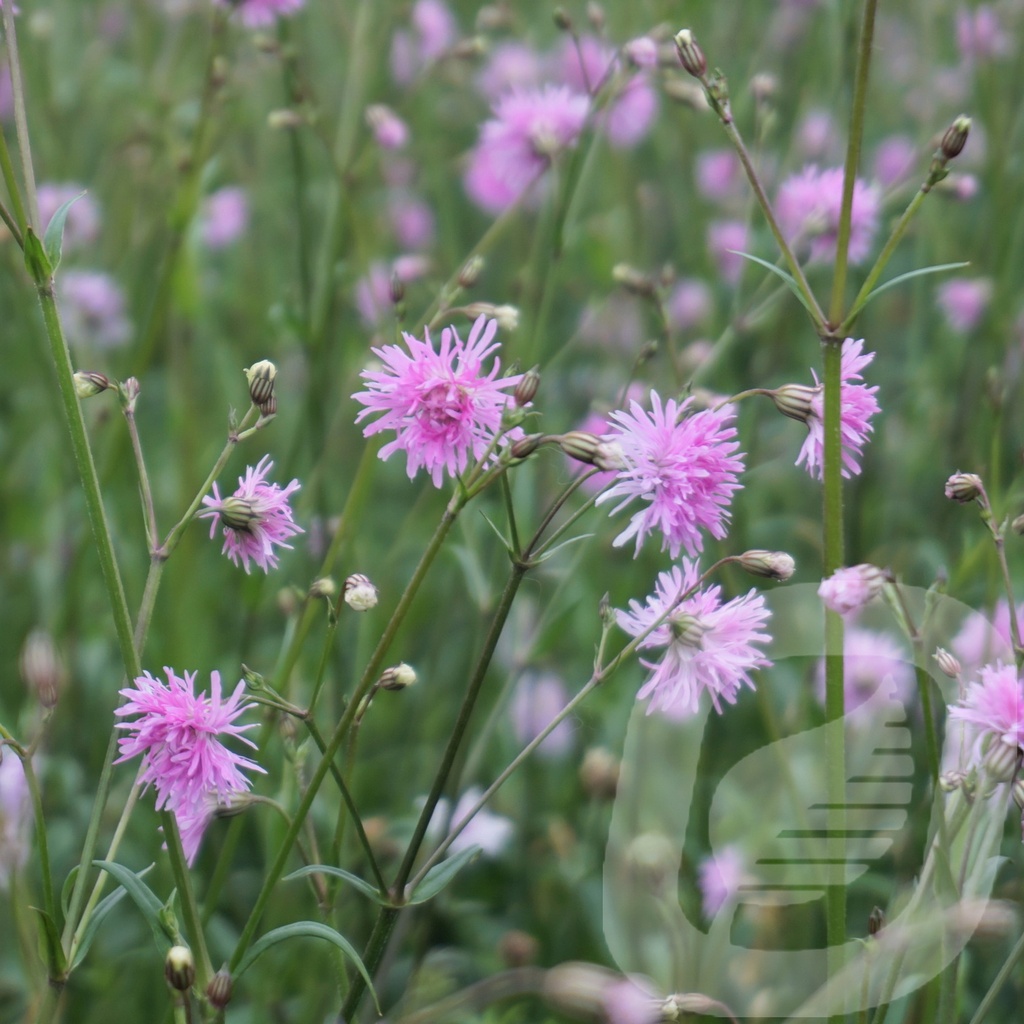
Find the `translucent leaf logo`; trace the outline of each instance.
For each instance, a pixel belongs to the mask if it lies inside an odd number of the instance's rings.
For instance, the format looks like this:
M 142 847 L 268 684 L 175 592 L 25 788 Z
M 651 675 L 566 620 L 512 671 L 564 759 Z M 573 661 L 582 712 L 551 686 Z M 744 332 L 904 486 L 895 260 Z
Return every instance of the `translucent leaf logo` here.
M 844 719 L 783 736 L 738 758 L 728 751 L 749 748 L 740 737 L 729 739 L 735 711 L 719 721 L 709 710 L 678 722 L 638 707 L 630 720 L 605 863 L 603 908 L 606 939 L 619 968 L 651 977 L 664 994 L 697 993 L 725 1004 L 739 1017 L 818 1017 L 859 1011 L 900 997 L 928 982 L 960 953 L 988 911 L 1009 795 L 1008 786 L 979 778 L 975 800 L 932 786 L 913 654 L 891 619 L 847 629 Z M 813 680 L 821 657 L 823 611 L 813 585 L 775 590 L 771 596 L 774 668 L 762 674 L 758 685 L 767 692 L 743 699 L 804 710 L 818 702 Z M 953 600 L 912 590 L 905 593 L 914 621 L 929 623 L 923 650 L 932 652 L 973 612 Z M 829 892 L 841 891 L 849 911 L 848 940 L 843 946 L 826 947 L 823 909 Z M 950 729 L 942 753 L 943 771 L 966 770 L 969 745 L 959 730 Z M 935 709 L 957 699 L 956 684 L 935 671 L 922 666 Z M 864 942 L 871 906 L 883 907 L 887 922 L 872 942 Z M 830 799 L 829 763 L 842 770 L 842 800 Z M 778 728 L 774 715 L 768 714 L 767 731 Z M 728 764 L 717 774 L 708 766 Z

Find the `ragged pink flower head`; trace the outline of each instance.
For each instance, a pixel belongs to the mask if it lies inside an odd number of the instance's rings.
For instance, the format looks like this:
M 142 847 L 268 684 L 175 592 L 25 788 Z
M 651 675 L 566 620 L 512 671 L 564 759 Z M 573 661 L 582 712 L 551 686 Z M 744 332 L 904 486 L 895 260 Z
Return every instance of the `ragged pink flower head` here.
M 551 673 L 530 673 L 525 674 L 517 684 L 509 706 L 509 715 L 516 738 L 520 745 L 525 745 L 535 739 L 563 709 L 568 702 L 569 695 L 560 677 Z M 573 721 L 567 719 L 560 722 L 537 748 L 538 756 L 551 759 L 564 756 L 573 747 L 575 728 Z
M 471 458 L 480 459 L 501 428 L 502 413 L 510 400 L 505 391 L 518 385 L 522 375 L 499 377 L 500 362 L 497 358 L 487 373 L 483 368 L 484 361 L 500 346 L 493 339 L 499 324 L 482 316 L 476 320 L 465 344 L 454 327 L 443 329 L 440 350 L 435 353 L 427 329 L 424 342 L 403 331 L 406 349 L 394 344 L 371 349 L 384 365 L 384 369 L 361 371 L 368 388 L 351 396 L 365 407 L 356 418 L 356 423 L 378 412 L 381 416 L 364 429 L 364 437 L 388 430 L 395 431 L 397 437 L 382 448 L 379 455 L 383 461 L 399 450 L 406 451 L 408 476 L 411 480 L 421 467 L 427 470 L 435 487 L 441 487 L 444 473 L 453 477 L 465 471 Z M 505 436 L 511 438 L 522 435 L 518 428 Z
M 211 519 L 210 538 L 215 536 L 218 525 L 223 525 L 224 541 L 222 552 L 237 565 L 241 563 L 246 573 L 250 572 L 250 559 L 266 572 L 276 567 L 279 557 L 275 547 L 290 549 L 289 538 L 304 531 L 294 521 L 288 497 L 302 486 L 294 479 L 283 489 L 275 483 L 268 483 L 265 478 L 274 465 L 267 455 L 254 467 L 248 467 L 233 495 L 221 498 L 217 485 L 213 484 L 213 495 L 202 498 L 206 509 L 198 513 L 198 517 Z
M 702 528 L 718 539 L 725 537 L 731 499 L 741 487 L 736 478 L 744 469 L 733 423 L 734 412 L 728 408 L 689 413 L 692 397 L 678 404 L 673 398 L 664 403 L 657 392 L 651 391 L 652 412 L 648 412 L 634 399 L 629 410 L 611 413 L 612 429 L 603 439 L 620 447 L 626 468 L 618 472 L 617 481 L 596 500 L 598 504 L 613 499 L 622 499 L 612 511 L 613 516 L 637 499 L 645 506 L 634 513 L 627 528 L 613 541 L 619 547 L 635 537 L 635 556 L 649 534 L 656 530 L 662 534 L 662 547 L 675 559 L 684 548 L 691 556 L 703 550 Z
M 662 620 L 639 645 L 639 650 L 664 650 L 660 662 L 640 661 L 652 673 L 638 693 L 638 699 L 650 698 L 648 713 L 659 711 L 676 718 L 696 714 L 702 694 L 706 691 L 717 713 L 722 713 L 722 701 L 734 705 L 742 684 L 754 689 L 750 675 L 755 669 L 772 665 L 757 647 L 770 642 L 771 636 L 760 631 L 770 616 L 762 596 L 752 589 L 745 595 L 722 603 L 720 586 L 695 591 L 700 575 L 697 564 L 684 558 L 679 566 L 658 575 L 655 592 L 642 604 L 635 600 L 629 601 L 629 611 L 615 610 L 618 626 L 636 638 Z
M 998 662 L 979 669 L 977 681 L 970 683 L 962 700 L 949 708 L 950 717 L 974 725 L 978 730 L 976 755 L 980 754 L 982 745 L 987 741 L 998 740 L 1012 747 L 1019 747 L 1024 741 L 1024 691 L 1015 665 Z
M 388 199 L 388 217 L 397 242 L 405 250 L 428 249 L 433 243 L 435 235 L 435 217 L 431 206 L 421 198 L 404 189 L 393 189 Z
M 801 172 L 785 180 L 780 187 L 776 203 L 776 213 L 779 225 L 788 242 L 798 250 L 809 251 L 810 262 L 834 262 L 843 186 L 843 168 L 820 169 L 810 164 Z M 849 247 L 849 259 L 852 264 L 862 263 L 869 255 L 878 224 L 881 198 L 874 187 L 857 178 L 854 188 Z
M 483 124 L 478 142 L 471 155 L 464 179 L 466 189 L 471 199 L 486 212 L 496 214 L 511 206 L 529 187 L 539 180 L 557 153 L 575 145 L 590 107 L 588 97 L 574 92 L 567 87 L 547 85 L 541 88 L 517 90 L 504 96 L 494 106 L 495 117 Z
M 114 712 L 119 717 L 138 715 L 134 720 L 116 723 L 129 734 L 119 739 L 120 763 L 142 754 L 140 781 L 157 789 L 156 809 L 170 809 L 178 819 L 190 863 L 194 857 L 204 827 L 217 803 L 228 805 L 237 794 L 248 791 L 250 784 L 242 770 L 264 772 L 257 763 L 226 748 L 221 737 L 234 737 L 252 747 L 256 746 L 243 733 L 254 726 L 234 724 L 236 720 L 249 706 L 242 701 L 244 682 L 240 682 L 230 696 L 223 699 L 219 672 L 212 672 L 210 693 L 195 694 L 195 671 L 179 677 L 173 669 L 165 667 L 166 683 L 146 673 L 134 680 L 134 686 L 119 691 L 127 701 Z
M 272 26 L 278 17 L 290 16 L 302 8 L 306 0 L 214 0 L 220 6 L 233 7 L 238 13 L 244 25 L 249 28 L 264 28 Z
M 859 459 L 864 446 L 873 430 L 871 419 L 880 409 L 876 396 L 879 387 L 854 382 L 863 380 L 861 370 L 874 359 L 875 353 L 863 353 L 864 339 L 847 338 L 843 343 L 841 358 L 840 415 L 841 419 L 842 475 L 846 478 L 861 472 Z M 824 462 L 824 390 L 813 370 L 815 387 L 805 419 L 808 432 L 795 464 L 805 464 L 808 473 L 819 480 L 823 478 Z
M 885 570 L 871 564 L 863 563 L 858 565 L 838 569 L 819 585 L 818 595 L 829 609 L 839 614 L 846 615 L 863 607 L 882 591 L 887 578 Z

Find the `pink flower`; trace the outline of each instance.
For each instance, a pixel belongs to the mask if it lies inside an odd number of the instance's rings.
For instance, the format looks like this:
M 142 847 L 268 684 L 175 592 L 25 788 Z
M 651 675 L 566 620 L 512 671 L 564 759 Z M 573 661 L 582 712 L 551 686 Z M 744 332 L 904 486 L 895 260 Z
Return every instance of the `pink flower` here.
M 214 0 L 218 5 L 231 7 L 238 11 L 244 25 L 249 28 L 265 28 L 273 25 L 278 17 L 290 16 L 300 9 L 304 4 L 305 0 Z
M 631 599 L 628 611 L 616 610 L 617 625 L 636 638 L 660 622 L 639 645 L 639 650 L 664 650 L 660 662 L 640 661 L 652 673 L 638 693 L 638 699 L 650 698 L 648 713 L 659 711 L 675 716 L 696 714 L 702 692 L 707 692 L 716 712 L 722 713 L 721 701 L 734 705 L 742 683 L 753 689 L 750 672 L 772 664 L 756 647 L 771 641 L 769 634 L 758 632 L 770 616 L 762 597 L 755 590 L 722 604 L 720 586 L 695 591 L 700 575 L 696 563 L 684 558 L 680 565 L 658 575 L 655 593 L 648 597 L 645 606 Z
M 199 235 L 204 245 L 210 249 L 220 249 L 229 246 L 243 235 L 248 225 L 249 213 L 247 193 L 242 187 L 230 186 L 213 191 L 204 201 L 199 224 Z
M 540 86 L 544 73 L 542 59 L 535 49 L 522 42 L 509 40 L 496 44 L 489 52 L 486 63 L 477 78 L 477 83 L 484 96 L 493 103 L 509 92 Z
M 650 36 L 639 36 L 627 42 L 623 47 L 623 54 L 635 67 L 648 69 L 655 68 L 658 63 L 658 45 Z
M 861 608 L 881 592 L 887 577 L 885 571 L 871 564 L 861 564 L 850 567 L 837 569 L 830 577 L 822 581 L 818 590 L 818 595 L 829 609 L 839 614 L 844 615 Z
M 294 521 L 288 498 L 302 486 L 294 479 L 283 490 L 279 485 L 267 483 L 265 478 L 274 465 L 269 456 L 264 456 L 255 468 L 249 466 L 244 477 L 239 477 L 239 485 L 234 494 L 222 499 L 215 482 L 213 486 L 213 496 L 205 496 L 202 501 L 206 508 L 197 517 L 211 519 L 211 540 L 215 535 L 218 525 L 223 524 L 224 542 L 222 551 L 237 565 L 241 562 L 247 575 L 250 571 L 250 559 L 266 572 L 277 566 L 278 556 L 275 547 L 291 549 L 287 539 L 304 531 Z
M 993 282 L 986 278 L 969 279 L 965 278 L 953 278 L 937 288 L 936 301 L 951 329 L 960 333 L 967 333 L 974 329 L 981 320 L 992 298 L 993 292 Z
M 589 110 L 589 98 L 564 87 L 548 85 L 542 88 L 515 91 L 501 98 L 494 106 L 495 118 L 483 123 L 479 140 L 471 155 L 464 181 L 469 197 L 486 212 L 496 214 L 511 206 L 533 184 L 539 179 L 557 153 L 575 145 Z
M 951 718 L 972 724 L 979 730 L 976 743 L 975 756 L 980 755 L 982 746 L 986 740 L 999 741 L 1013 747 L 1019 747 L 1024 740 L 1024 693 L 1015 665 L 997 662 L 980 668 L 978 681 L 970 683 L 962 700 L 949 708 Z
M 817 160 L 826 158 L 835 147 L 837 139 L 832 114 L 823 109 L 813 109 L 806 114 L 798 125 L 796 136 L 799 149 L 806 158 Z
M 730 844 L 703 860 L 698 869 L 698 884 L 702 897 L 702 908 L 705 918 L 710 921 L 715 918 L 723 908 L 735 902 L 741 886 L 748 882 L 746 859 L 737 846 Z
M 404 249 L 412 250 L 429 248 L 433 244 L 435 232 L 435 219 L 431 207 L 420 198 L 403 190 L 395 190 L 388 199 L 388 215 L 398 244 Z M 390 295 L 388 299 L 390 305 Z
M 664 405 L 657 392 L 651 391 L 652 412 L 648 413 L 635 399 L 628 410 L 611 413 L 612 429 L 603 439 L 620 446 L 626 468 L 617 473 L 617 482 L 596 499 L 598 504 L 613 499 L 623 499 L 611 512 L 615 514 L 637 499 L 646 505 L 633 515 L 627 528 L 615 538 L 614 546 L 620 546 L 635 537 L 636 556 L 648 534 L 657 529 L 662 535 L 662 550 L 668 550 L 674 559 L 684 547 L 690 556 L 703 550 L 702 528 L 718 539 L 724 538 L 729 515 L 728 506 L 740 485 L 736 478 L 743 470 L 742 456 L 738 451 L 732 409 L 706 410 L 686 415 L 693 398 L 678 403 L 670 398 Z
M 494 340 L 498 322 L 481 316 L 474 323 L 467 342 L 463 343 L 454 327 L 443 329 L 440 350 L 435 353 L 427 329 L 424 342 L 403 331 L 407 351 L 394 344 L 371 349 L 384 365 L 382 370 L 362 370 L 368 389 L 351 396 L 366 407 L 357 416 L 356 423 L 378 412 L 381 416 L 363 430 L 367 437 L 385 430 L 395 430 L 396 437 L 380 450 L 382 461 L 401 449 L 406 452 L 409 479 L 422 467 L 428 471 L 435 487 L 441 487 L 444 472 L 453 477 L 466 471 L 470 456 L 479 460 L 500 430 L 503 412 L 510 398 L 503 392 L 518 385 L 521 375 L 499 378 L 500 361 L 496 358 L 489 372 L 483 373 L 483 361 L 500 346 Z
M 394 306 L 392 295 L 392 278 L 404 284 L 410 283 L 424 276 L 429 271 L 430 261 L 424 256 L 412 254 L 400 257 L 391 263 L 379 260 L 372 262 L 365 275 L 355 283 L 355 303 L 364 325 L 372 330 L 378 327 L 392 314 Z
M 874 176 L 882 186 L 889 188 L 905 180 L 910 173 L 914 170 L 920 159 L 919 149 L 909 137 L 902 135 L 892 135 L 882 140 L 875 151 L 874 164 Z
M 972 10 L 966 7 L 959 7 L 956 17 L 956 40 L 961 56 L 966 60 L 978 59 L 983 60 L 1006 56 L 1013 52 L 1013 42 L 1001 25 L 998 12 L 994 6 L 989 4 L 981 4 Z
M 748 227 L 744 222 L 735 220 L 710 222 L 707 229 L 707 245 L 722 277 L 728 284 L 735 286 L 740 280 L 746 261 L 740 253 L 748 250 Z
M 116 723 L 129 734 L 119 739 L 120 763 L 142 754 L 140 781 L 157 789 L 156 808 L 173 810 L 181 828 L 189 862 L 194 858 L 203 830 L 216 804 L 229 805 L 234 797 L 250 788 L 243 770 L 264 771 L 257 763 L 228 749 L 219 737 L 233 736 L 252 747 L 256 746 L 242 734 L 254 725 L 234 725 L 236 719 L 250 706 L 241 701 L 245 683 L 240 681 L 231 695 L 223 700 L 219 672 L 211 672 L 211 693 L 195 695 L 195 672 L 178 677 L 174 670 L 165 666 L 166 684 L 147 673 L 134 680 L 135 685 L 119 691 L 127 702 L 115 711 L 116 716 L 139 715 L 135 720 Z
M 451 48 L 458 39 L 459 32 L 457 23 L 449 7 L 441 0 L 417 0 L 412 9 L 410 17 L 411 31 L 401 30 L 393 37 L 390 62 L 393 79 L 401 85 L 408 85 L 419 74 Z
M 634 975 L 617 979 L 607 985 L 602 994 L 602 1007 L 608 1024 L 658 1024 L 662 1019 L 661 1009 L 664 1002 L 646 979 L 641 976 Z
M 844 690 L 846 711 L 851 712 L 863 705 L 881 689 L 885 697 L 907 704 L 915 692 L 915 675 L 912 654 L 892 636 L 886 633 L 854 626 L 847 626 L 844 633 Z M 825 695 L 825 663 L 823 658 L 819 663 L 816 674 L 816 685 L 819 699 L 824 705 Z
M 697 156 L 695 166 L 695 181 L 697 190 L 703 197 L 716 202 L 724 202 L 743 194 L 746 180 L 739 160 L 732 149 L 717 149 L 700 152 Z
M 961 662 L 968 675 L 987 662 L 998 660 L 1012 661 L 1013 657 L 1009 604 L 1003 597 L 997 603 L 990 617 L 984 613 L 976 612 L 968 616 L 950 646 Z M 1017 622 L 1024 621 L 1024 602 L 1016 607 Z
M 494 813 L 485 806 L 473 816 L 462 831 L 453 841 L 449 849 L 451 853 L 455 854 L 474 845 L 479 846 L 484 855 L 490 857 L 498 857 L 508 845 L 514 833 L 514 824 L 510 819 Z M 453 831 L 461 825 L 482 794 L 482 789 L 475 787 L 464 792 L 456 804 L 452 813 L 450 831 Z
M 100 212 L 95 200 L 79 185 L 71 183 L 44 183 L 39 185 L 37 194 L 40 219 L 45 231 L 57 209 L 69 200 L 75 200 L 67 211 L 63 234 L 63 250 L 65 254 L 95 242 L 99 235 L 100 225 Z
M 563 683 L 557 675 L 526 673 L 520 680 L 515 689 L 509 708 L 509 715 L 516 738 L 520 744 L 524 745 L 534 740 L 564 708 L 569 698 Z M 575 728 L 572 719 L 563 719 L 537 749 L 537 755 L 557 759 L 570 751 L 573 745 Z
M 714 297 L 711 289 L 704 281 L 694 278 L 684 278 L 677 283 L 665 303 L 666 311 L 670 324 L 675 330 L 684 332 L 694 329 L 708 319 L 714 308 Z
M 408 125 L 389 107 L 383 104 L 373 104 L 366 108 L 365 118 L 378 146 L 386 150 L 394 150 L 404 148 L 408 141 L 409 135 Z
M 23 867 L 28 857 L 31 816 L 30 794 L 21 759 L 7 749 L 0 764 L 0 891 L 10 890 L 12 876 Z
M 843 186 L 843 168 L 834 168 L 822 170 L 812 165 L 781 183 L 776 203 L 776 215 L 783 234 L 793 248 L 806 250 L 809 244 L 810 262 L 834 262 Z M 858 178 L 854 185 L 849 252 L 849 261 L 854 264 L 862 262 L 869 255 L 878 224 L 880 200 L 877 190 Z
M 842 346 L 840 399 L 841 439 L 843 464 L 842 475 L 846 477 L 860 473 L 859 459 L 863 448 L 874 428 L 870 421 L 880 408 L 875 395 L 879 387 L 850 382 L 863 380 L 860 371 L 874 359 L 874 353 L 863 353 L 864 340 L 847 338 Z M 813 370 L 815 387 L 805 419 L 809 433 L 802 446 L 795 465 L 806 464 L 807 473 L 819 480 L 823 478 L 824 460 L 824 390 Z
M 58 300 L 67 338 L 72 345 L 89 345 L 104 349 L 117 348 L 127 343 L 131 337 L 132 326 L 125 313 L 125 300 L 121 288 L 111 276 L 101 272 L 81 270 L 68 270 L 59 274 L 57 289 Z

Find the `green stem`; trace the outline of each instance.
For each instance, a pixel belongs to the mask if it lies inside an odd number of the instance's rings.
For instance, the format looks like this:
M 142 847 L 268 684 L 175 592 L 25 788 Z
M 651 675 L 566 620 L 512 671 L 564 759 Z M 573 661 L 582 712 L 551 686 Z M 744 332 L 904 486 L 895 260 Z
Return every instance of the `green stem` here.
M 39 216 L 34 171 L 28 129 L 23 80 L 21 72 L 13 8 L 11 3 L 2 8 L 2 19 L 12 92 L 12 101 L 18 145 L 24 183 L 27 212 L 22 210 L 22 221 L 26 227 L 38 228 Z M 19 193 L 16 186 L 9 191 L 17 209 L 20 205 Z
M 214 973 L 207 948 L 201 919 L 195 897 L 176 819 L 173 811 L 165 810 L 161 814 L 162 826 L 168 854 L 187 935 L 191 946 L 199 954 L 195 957 L 196 965 L 196 983 L 200 991 L 205 991 Z
M 138 471 L 144 522 L 148 548 L 151 556 L 158 544 L 158 536 L 153 498 L 148 473 L 146 468 L 134 411 L 126 407 L 123 410 Z
M 858 50 L 844 170 L 843 193 L 837 235 L 835 266 L 829 313 L 829 323 L 834 324 L 842 320 L 849 256 L 848 250 L 851 231 L 853 198 L 862 145 L 875 18 L 878 0 L 865 0 L 864 12 Z
M 983 1024 L 996 999 L 1012 973 L 1024 956 L 1024 935 L 1023 933 L 1014 946 L 979 1005 L 971 1019 L 969 1024 Z
M 22 204 L 17 180 L 4 134 L 0 129 L 0 172 L 7 188 L 13 210 L 8 212 L 4 206 L 2 213 L 4 221 L 19 247 L 24 248 L 23 232 L 25 224 L 25 213 Z
M 58 920 L 58 909 L 54 893 L 52 873 L 41 793 L 31 756 L 22 756 L 26 753 L 14 743 L 8 731 L 0 727 L 0 734 L 12 747 L 21 761 L 32 804 L 37 842 L 37 849 L 43 892 L 45 911 L 55 926 Z M 51 983 L 58 979 L 50 979 Z

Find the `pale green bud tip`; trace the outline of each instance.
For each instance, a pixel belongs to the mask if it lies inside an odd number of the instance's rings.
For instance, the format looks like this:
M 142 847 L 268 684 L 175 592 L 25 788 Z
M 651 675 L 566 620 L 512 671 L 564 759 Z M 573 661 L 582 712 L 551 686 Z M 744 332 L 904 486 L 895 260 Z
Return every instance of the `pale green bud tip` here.
M 473 287 L 477 283 L 485 265 L 485 258 L 479 255 L 473 255 L 462 268 L 458 276 L 458 283 L 462 288 L 467 289 Z
M 720 1011 L 721 1005 L 707 995 L 700 993 L 677 993 L 668 997 L 662 1007 L 662 1019 L 669 1021 L 679 1020 L 682 1015 L 717 1015 L 716 1011 Z
M 947 498 L 962 503 L 968 503 L 977 499 L 984 494 L 984 487 L 982 479 L 978 475 L 958 472 L 950 477 L 945 484 L 944 493 Z
M 226 964 L 212 978 L 206 989 L 206 996 L 212 1006 L 216 1009 L 222 1009 L 226 1007 L 232 998 L 233 990 L 233 980 Z
M 947 160 L 955 158 L 963 149 L 967 140 L 971 124 L 971 119 L 963 114 L 956 118 L 943 135 L 940 147 L 942 154 Z
M 523 375 L 513 394 L 515 404 L 520 407 L 524 407 L 534 400 L 540 385 L 541 378 L 539 367 L 535 366 Z
M 869 935 L 874 936 L 878 934 L 884 927 L 886 922 L 886 913 L 880 908 L 875 906 L 869 915 L 868 922 L 868 929 Z
M 582 431 L 571 431 L 557 438 L 560 447 L 565 454 L 576 460 L 595 467 L 603 471 L 618 471 L 625 468 L 625 463 L 621 448 L 618 444 L 606 442 L 596 435 Z
M 405 689 L 417 683 L 417 676 L 415 670 L 404 662 L 384 670 L 379 681 L 380 688 L 384 690 L 396 691 Z
M 222 521 L 226 527 L 239 532 L 249 533 L 253 523 L 258 522 L 261 517 L 250 501 L 231 495 L 224 499 L 218 510 Z
M 347 577 L 344 583 L 344 601 L 355 611 L 362 612 L 372 609 L 378 602 L 378 589 L 365 574 L 356 573 Z
M 707 70 L 707 63 L 705 55 L 696 40 L 691 30 L 683 29 L 673 37 L 681 65 L 693 77 L 702 78 Z
M 658 886 L 674 876 L 679 867 L 679 855 L 673 842 L 662 833 L 647 832 L 641 834 L 632 840 L 626 850 L 625 858 L 630 868 L 637 876 L 653 886 Z
M 934 656 L 935 660 L 943 674 L 952 679 L 956 679 L 960 678 L 962 671 L 962 666 L 958 659 L 948 651 L 940 647 L 936 649 Z
M 141 391 L 141 386 L 136 377 L 129 377 L 119 385 L 118 389 L 120 397 L 126 412 L 131 414 L 134 411 L 138 397 Z
M 643 297 L 653 297 L 656 293 L 656 284 L 653 278 L 639 269 L 624 263 L 614 265 L 612 272 L 612 279 L 631 293 Z
M 515 460 L 522 460 L 527 458 L 535 452 L 540 446 L 544 439 L 544 435 L 540 433 L 527 435 L 515 441 L 511 446 L 510 451 L 511 457 Z
M 336 582 L 330 577 L 323 577 L 316 580 L 311 584 L 309 592 L 310 597 L 315 598 L 324 598 L 330 600 L 337 594 L 338 590 Z
M 73 377 L 76 394 L 81 399 L 89 398 L 110 388 L 112 382 L 103 374 L 92 371 L 79 371 L 74 373 Z
M 272 415 L 276 410 L 275 385 L 277 369 L 274 363 L 268 360 L 260 360 L 245 370 L 251 400 L 264 416 Z
M 303 125 L 305 121 L 304 117 L 298 112 L 291 109 L 286 108 L 270 112 L 267 119 L 268 127 L 274 130 L 289 130 L 297 128 Z
M 173 989 L 183 992 L 188 990 L 195 981 L 195 962 L 190 949 L 186 946 L 176 945 L 169 949 L 165 959 L 165 977 L 168 983 Z
M 751 549 L 739 557 L 739 563 L 744 570 L 753 575 L 780 581 L 784 581 L 791 578 L 795 570 L 795 561 L 788 553 L 756 549 Z
M 483 316 L 496 320 L 500 329 L 507 331 L 513 331 L 517 329 L 519 324 L 519 307 L 508 305 L 497 305 L 490 303 L 480 302 L 467 305 L 464 310 L 467 316 L 474 318 Z

